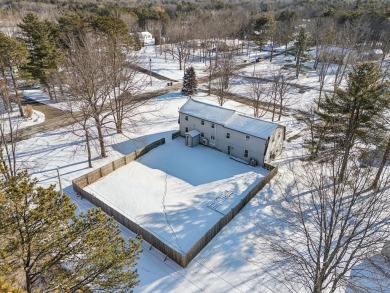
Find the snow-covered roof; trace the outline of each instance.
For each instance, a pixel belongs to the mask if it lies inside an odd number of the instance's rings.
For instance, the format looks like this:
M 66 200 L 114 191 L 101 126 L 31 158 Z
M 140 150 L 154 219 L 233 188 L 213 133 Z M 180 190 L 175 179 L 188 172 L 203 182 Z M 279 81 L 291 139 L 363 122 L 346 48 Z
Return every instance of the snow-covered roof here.
M 144 31 L 139 33 L 143 36 L 152 36 L 152 34 L 151 33 L 147 31 Z
M 179 112 L 186 114 L 215 123 L 222 124 L 222 125 L 232 116 L 235 111 L 233 110 L 205 103 L 191 99 L 190 99 L 180 108 Z
M 192 130 L 186 133 L 188 134 L 188 135 L 192 137 L 197 137 L 195 136 L 200 135 L 200 132 L 196 130 Z
M 269 122 L 237 113 L 234 113 L 226 122 L 224 125 L 225 127 L 254 136 L 266 139 L 278 128 L 277 124 Z
M 180 108 L 179 112 L 185 114 L 222 125 L 227 128 L 234 130 L 253 136 L 266 139 L 277 129 L 279 125 L 275 123 L 269 122 L 256 118 L 237 113 L 233 110 L 209 104 L 192 99 L 190 99 Z
M 381 49 L 373 49 L 373 53 L 378 55 L 382 55 L 383 54 L 383 50 Z

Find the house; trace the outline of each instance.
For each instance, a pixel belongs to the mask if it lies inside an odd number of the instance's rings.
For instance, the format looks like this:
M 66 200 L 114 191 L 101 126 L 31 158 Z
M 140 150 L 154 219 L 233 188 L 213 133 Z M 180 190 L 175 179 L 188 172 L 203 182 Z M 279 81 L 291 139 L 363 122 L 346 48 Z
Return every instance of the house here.
M 285 127 L 277 124 L 265 121 L 238 113 L 233 110 L 209 104 L 192 99 L 189 99 L 179 110 L 180 135 L 185 137 L 185 142 L 187 146 L 194 147 L 199 143 L 211 147 L 228 154 L 231 158 L 246 162 L 252 165 L 257 165 L 264 166 L 281 153 L 285 136 Z
M 140 39 L 144 46 L 145 45 L 151 45 L 155 44 L 155 40 L 150 32 L 145 31 L 143 32 L 139 32 L 138 34 Z

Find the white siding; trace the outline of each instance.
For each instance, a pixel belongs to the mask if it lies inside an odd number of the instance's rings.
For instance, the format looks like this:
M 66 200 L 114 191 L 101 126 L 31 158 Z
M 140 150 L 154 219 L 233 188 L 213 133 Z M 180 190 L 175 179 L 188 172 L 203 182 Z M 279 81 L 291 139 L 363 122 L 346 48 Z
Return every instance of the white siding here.
M 247 134 L 226 128 L 222 125 L 214 123 L 214 128 L 212 128 L 212 122 L 205 120 L 202 126 L 202 119 L 181 113 L 179 113 L 180 121 L 180 132 L 181 136 L 185 136 L 185 129 L 188 128 L 188 131 L 197 130 L 203 134 L 203 137 L 209 139 L 209 146 L 213 147 L 225 153 L 228 153 L 228 146 L 231 146 L 231 155 L 239 158 L 243 160 L 248 161 L 252 158 L 256 159 L 259 165 L 262 166 L 264 161 L 264 157 L 267 143 L 266 140 L 251 135 L 248 141 L 246 139 Z M 230 133 L 230 138 L 226 138 L 226 133 Z M 248 157 L 244 156 L 246 150 L 248 150 Z M 187 115 L 188 120 L 184 119 Z M 199 140 L 202 141 L 202 136 Z

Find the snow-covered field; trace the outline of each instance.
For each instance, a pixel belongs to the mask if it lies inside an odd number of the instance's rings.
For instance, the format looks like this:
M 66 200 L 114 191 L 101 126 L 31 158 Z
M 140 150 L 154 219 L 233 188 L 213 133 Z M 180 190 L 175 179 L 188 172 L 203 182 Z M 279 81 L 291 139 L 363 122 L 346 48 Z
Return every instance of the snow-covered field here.
M 27 98 L 50 106 L 65 111 L 69 111 L 71 107 L 75 110 L 74 102 L 70 105 L 60 96 L 57 97 L 59 101 L 50 100 L 48 93 L 43 91 L 39 89 L 27 89 L 22 91 L 23 96 Z M 140 73 L 136 73 L 135 78 L 142 86 L 137 90 L 137 94 L 139 94 L 157 90 L 167 87 L 167 82 L 150 76 L 146 74 Z
M 204 63 L 200 59 L 200 51 L 195 52 L 194 56 L 190 56 L 188 62 L 187 60 L 184 67 L 184 63 L 181 71 L 180 68 L 178 58 L 173 58 L 171 54 L 162 52 L 159 46 L 147 46 L 142 48 L 139 53 L 142 67 L 149 70 L 151 64 L 151 70 L 156 73 L 170 78 L 180 82 L 183 78 L 184 72 L 184 68 L 191 65 L 195 70 L 198 77 L 203 77 L 208 75 L 207 67 L 210 66 L 208 62 Z M 266 51 L 261 51 L 255 50 L 252 43 L 247 52 L 245 47 L 245 50 L 235 57 L 237 64 L 243 64 L 244 61 L 249 63 L 259 57 L 264 58 L 270 55 L 270 52 Z
M 191 148 L 185 146 L 183 138 L 177 138 L 153 150 L 137 160 L 111 173 L 85 188 L 86 190 L 116 209 L 152 233 L 176 250 L 185 253 L 221 218 L 235 206 L 269 171 L 258 167 L 253 167 L 232 160 L 225 154 L 202 145 Z

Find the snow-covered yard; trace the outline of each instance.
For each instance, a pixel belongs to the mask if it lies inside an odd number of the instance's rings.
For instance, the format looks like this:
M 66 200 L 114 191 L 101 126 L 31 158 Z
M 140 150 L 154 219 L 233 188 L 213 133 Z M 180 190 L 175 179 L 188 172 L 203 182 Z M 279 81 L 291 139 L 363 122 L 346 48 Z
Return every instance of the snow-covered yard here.
M 270 172 L 259 167 L 254 167 L 231 160 L 227 155 L 202 145 L 191 148 L 185 146 L 183 138 L 177 138 L 153 150 L 137 160 L 115 171 L 86 187 L 86 190 L 116 209 L 149 231 L 176 250 L 185 253 L 225 214 L 231 209 L 258 183 Z
M 144 107 L 154 107 L 157 111 L 150 113 L 146 110 L 142 122 L 137 128 L 126 129 L 123 136 L 107 131 L 105 138 L 109 158 L 101 159 L 97 151 L 93 150 L 93 164 L 96 168 L 162 137 L 167 138 L 167 143 L 127 166 L 120 169 L 90 187 L 91 191 L 111 202 L 151 230 L 165 238 L 174 248 L 185 251 L 222 215 L 208 207 L 224 190 L 232 191 L 232 196 L 219 208 L 222 213 L 232 206 L 235 200 L 267 173 L 259 168 L 252 168 L 229 159 L 226 155 L 202 146 L 191 148 L 185 147 L 182 138 L 170 142 L 171 133 L 177 130 L 178 109 L 188 99 L 175 92 L 156 97 L 153 104 Z M 224 228 L 213 239 L 194 259 L 185 269 L 181 267 L 160 252 L 144 242 L 142 246 L 144 250 L 137 266 L 141 283 L 135 288 L 136 292 L 291 292 L 278 278 L 283 273 L 272 265 L 273 254 L 264 255 L 264 246 L 258 241 L 263 236 L 258 234 L 261 227 L 274 227 L 277 213 L 283 199 L 282 194 L 292 181 L 291 170 L 301 163 L 300 158 L 306 155 L 302 137 L 306 125 L 292 117 L 291 112 L 286 116 L 282 116 L 281 123 L 285 125 L 287 135 L 282 155 L 273 162 L 280 169 L 274 179 L 242 209 L 238 215 Z M 81 131 L 76 136 L 67 127 L 40 134 L 18 143 L 18 152 L 21 168 L 27 168 L 32 175 L 38 178 L 40 185 L 58 184 L 57 167 L 61 175 L 62 187 L 81 212 L 94 207 L 91 203 L 77 195 L 70 184 L 73 179 L 90 171 L 87 164 L 85 147 Z M 290 94 L 291 99 L 287 105 L 291 109 L 308 110 L 314 99 L 318 97 L 318 75 L 313 71 L 308 70 L 293 82 L 316 88 L 303 93 L 294 88 Z M 280 55 L 271 63 L 267 60 L 251 65 L 240 72 L 241 77 L 234 80 L 233 93 L 248 96 L 245 87 L 245 76 L 251 76 L 254 69 L 270 75 L 272 64 L 276 69 L 293 62 L 293 57 Z M 169 56 L 160 55 L 152 60 L 152 71 L 180 81 L 184 70 L 179 70 L 178 61 Z M 251 115 L 253 110 L 248 106 L 229 100 L 223 106 Z M 149 58 L 155 56 L 154 48 L 150 45 L 144 53 L 145 68 L 148 68 Z M 42 98 L 41 103 L 48 99 L 42 91 L 31 91 L 29 97 L 33 99 Z M 166 82 L 153 80 L 153 85 L 144 90 L 148 91 L 166 86 Z M 216 97 L 200 94 L 195 98 L 216 104 Z M 205 65 L 194 61 L 198 76 L 202 76 Z M 124 237 L 134 238 L 135 234 L 121 226 Z M 255 57 L 265 56 L 268 52 L 258 52 L 250 54 L 250 60 Z M 330 90 L 333 77 L 330 73 L 325 88 Z M 49 103 L 53 106 L 61 108 L 61 104 Z M 266 121 L 271 119 L 269 114 L 263 117 Z

